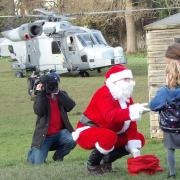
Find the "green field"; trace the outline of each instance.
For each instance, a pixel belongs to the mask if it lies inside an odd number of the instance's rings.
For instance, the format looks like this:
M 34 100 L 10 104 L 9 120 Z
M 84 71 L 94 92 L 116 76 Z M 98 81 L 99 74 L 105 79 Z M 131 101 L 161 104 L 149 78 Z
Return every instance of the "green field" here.
M 32 135 L 35 123 L 35 116 L 32 109 L 32 102 L 27 93 L 27 78 L 16 78 L 13 71 L 11 71 L 9 59 L 0 58 L 0 180 L 9 180 L 13 179 L 20 180 L 28 179 L 39 180 L 84 179 L 116 179 L 120 180 L 135 179 L 162 179 L 166 178 L 167 172 L 166 153 L 163 146 L 162 141 L 158 141 L 154 139 L 150 139 L 149 116 L 148 115 L 143 115 L 142 120 L 138 124 L 139 131 L 145 135 L 146 139 L 146 144 L 142 151 L 142 154 L 154 154 L 158 156 L 161 161 L 161 165 L 166 170 L 162 173 L 158 173 L 153 176 L 141 174 L 137 176 L 130 176 L 127 172 L 127 163 L 126 163 L 128 156 L 118 160 L 112 166 L 118 171 L 101 177 L 88 176 L 85 165 L 89 152 L 82 150 L 78 146 L 65 158 L 64 162 L 57 163 L 52 161 L 52 153 L 50 153 L 46 164 L 39 166 L 33 166 L 26 163 L 26 155 L 31 143 Z M 102 73 L 98 74 L 95 72 L 90 72 L 91 77 L 87 78 L 83 78 L 76 76 L 61 76 L 61 88 L 67 91 L 72 98 L 76 101 L 76 106 L 73 111 L 69 113 L 69 117 L 74 126 L 87 105 L 94 91 L 102 85 L 104 81 L 104 74 L 107 69 L 104 69 Z M 141 54 L 142 55 L 132 55 L 128 57 L 128 62 L 127 66 L 133 71 L 136 82 L 136 85 L 134 93 L 134 98 L 135 102 L 148 102 L 147 64 L 146 61 L 146 56 Z M 177 157 L 177 172 L 180 170 L 180 161 Z M 180 177 L 177 173 L 177 178 Z

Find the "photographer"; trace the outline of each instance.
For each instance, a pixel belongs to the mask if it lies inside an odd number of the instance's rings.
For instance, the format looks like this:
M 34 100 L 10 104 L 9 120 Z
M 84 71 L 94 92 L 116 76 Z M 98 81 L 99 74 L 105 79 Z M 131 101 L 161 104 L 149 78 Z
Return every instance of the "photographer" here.
M 36 95 L 34 99 L 34 106 L 33 106 L 35 114 L 37 115 L 37 119 L 34 134 L 32 139 L 32 143 L 31 148 L 28 153 L 27 161 L 33 164 L 41 164 L 45 162 L 49 151 L 56 150 L 52 158 L 55 161 L 62 161 L 65 155 L 66 155 L 76 146 L 75 142 L 72 138 L 71 132 L 73 131 L 73 128 L 69 121 L 67 114 L 75 106 L 75 102 L 68 96 L 66 92 L 59 90 L 59 85 L 60 79 L 57 74 L 53 72 L 46 75 L 41 76 L 40 79 L 39 84 L 36 85 Z

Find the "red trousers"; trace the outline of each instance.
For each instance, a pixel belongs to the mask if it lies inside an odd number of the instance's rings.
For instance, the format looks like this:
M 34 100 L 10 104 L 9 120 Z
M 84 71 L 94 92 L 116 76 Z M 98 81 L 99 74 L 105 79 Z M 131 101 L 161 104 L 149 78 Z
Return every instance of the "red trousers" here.
M 95 127 L 94 126 L 82 131 L 79 136 L 79 137 L 76 142 L 83 148 L 86 149 L 93 149 L 97 146 L 94 145 L 98 142 L 99 146 L 103 149 L 108 151 L 114 147 L 115 148 L 119 148 L 128 144 L 128 138 L 126 133 L 118 134 L 110 129 Z M 144 137 L 141 133 L 137 132 L 137 134 L 135 138 L 135 140 L 139 140 L 141 141 L 141 145 L 143 146 L 145 141 L 144 138 Z M 79 123 L 77 127 L 77 128 L 85 126 L 80 123 Z

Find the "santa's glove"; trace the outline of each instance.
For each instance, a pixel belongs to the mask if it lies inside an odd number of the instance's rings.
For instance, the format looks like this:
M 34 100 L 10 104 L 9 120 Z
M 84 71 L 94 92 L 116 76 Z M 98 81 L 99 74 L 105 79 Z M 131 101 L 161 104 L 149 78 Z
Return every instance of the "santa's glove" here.
M 149 108 L 145 107 L 149 104 L 145 103 L 141 103 L 143 104 L 137 103 L 129 106 L 130 118 L 132 121 L 136 121 L 140 120 L 143 113 L 148 112 L 149 112 Z
M 140 150 L 136 148 L 131 148 L 133 149 L 129 149 L 130 152 L 134 158 L 140 156 Z

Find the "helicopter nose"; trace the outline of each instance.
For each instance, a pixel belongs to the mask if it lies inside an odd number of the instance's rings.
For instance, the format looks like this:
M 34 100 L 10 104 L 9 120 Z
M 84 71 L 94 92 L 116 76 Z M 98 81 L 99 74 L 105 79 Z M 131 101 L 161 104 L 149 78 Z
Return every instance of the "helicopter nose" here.
M 103 60 L 108 59 L 113 59 L 114 57 L 114 53 L 113 48 L 109 48 L 103 51 L 102 52 L 102 59 L 105 59 Z

